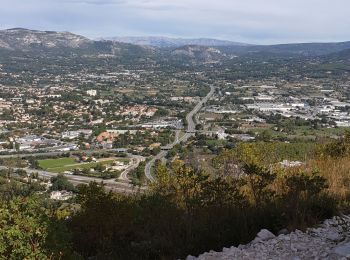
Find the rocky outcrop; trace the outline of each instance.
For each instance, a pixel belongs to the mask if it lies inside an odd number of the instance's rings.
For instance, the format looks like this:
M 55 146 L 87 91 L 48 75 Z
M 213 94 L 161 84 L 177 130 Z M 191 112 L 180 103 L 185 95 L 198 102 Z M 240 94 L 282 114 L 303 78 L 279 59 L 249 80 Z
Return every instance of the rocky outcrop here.
M 188 256 L 186 260 L 192 260 L 197 259 L 202 260 L 225 259 L 312 259 L 350 259 L 350 216 L 342 216 L 327 220 L 317 228 L 311 228 L 304 232 L 297 230 L 289 234 L 281 234 L 277 236 L 264 229 L 260 231 L 255 239 L 250 243 L 246 245 L 239 245 L 238 247 L 224 248 L 222 252 L 217 252 L 211 251 L 203 254 L 197 257 Z
M 55 58 L 63 56 L 68 56 L 72 55 L 74 57 L 81 56 L 91 58 L 101 58 L 112 57 L 119 58 L 120 63 L 134 64 L 136 62 L 141 61 L 143 64 L 145 60 L 152 61 L 155 57 L 154 48 L 138 46 L 130 44 L 107 41 L 94 41 L 82 36 L 67 32 L 44 31 L 32 30 L 21 28 L 12 28 L 14 29 L 0 30 L 0 52 L 5 53 L 9 53 L 11 58 L 24 54 L 26 58 L 32 56 L 36 59 L 38 57 L 45 57 L 45 55 L 51 55 Z
M 0 48 L 4 48 L 14 50 L 26 50 L 34 48 L 49 48 L 77 48 L 84 47 L 92 41 L 82 36 L 73 34 L 68 32 L 60 32 L 42 31 L 32 30 L 20 28 L 13 28 L 15 29 L 0 30 Z

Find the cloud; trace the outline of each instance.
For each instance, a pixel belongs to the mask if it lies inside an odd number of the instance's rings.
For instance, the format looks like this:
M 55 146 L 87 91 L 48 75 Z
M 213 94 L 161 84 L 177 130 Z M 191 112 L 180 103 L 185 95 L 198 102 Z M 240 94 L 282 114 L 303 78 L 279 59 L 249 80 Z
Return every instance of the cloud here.
M 127 35 L 158 35 L 188 37 L 215 37 L 255 43 L 270 43 L 310 41 L 335 41 L 350 40 L 350 32 L 347 27 L 350 23 L 350 17 L 347 12 L 350 8 L 350 1 L 344 0 L 252 0 L 130 0 L 1 0 L 2 5 L 0 11 L 0 27 L 29 27 L 34 29 L 61 30 L 84 34 L 91 37 Z
M 119 0 L 63 0 L 60 2 L 64 3 L 77 4 L 81 4 L 98 5 L 116 5 L 125 4 L 126 2 L 127 1 Z

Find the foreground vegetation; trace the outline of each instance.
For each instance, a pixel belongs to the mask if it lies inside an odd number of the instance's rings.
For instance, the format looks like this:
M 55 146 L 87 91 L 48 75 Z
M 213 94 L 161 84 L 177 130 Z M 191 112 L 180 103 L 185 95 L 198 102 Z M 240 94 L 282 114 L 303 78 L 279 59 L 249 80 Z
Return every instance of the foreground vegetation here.
M 68 204 L 53 203 L 34 192 L 22 192 L 20 188 L 7 187 L 10 183 L 2 182 L 1 198 L 0 209 L 0 256 L 5 259 L 27 258 L 36 259 L 86 259 L 92 257 L 99 259 L 168 259 L 183 258 L 190 254 L 195 255 L 211 249 L 217 250 L 223 247 L 249 242 L 261 228 L 266 228 L 276 233 L 283 228 L 290 230 L 301 229 L 317 224 L 322 220 L 349 209 L 350 151 L 350 138 L 347 134 L 343 139 L 304 150 L 308 155 L 305 164 L 299 167 L 284 168 L 275 163 L 283 151 L 283 146 L 272 143 L 243 143 L 230 150 L 225 150 L 214 159 L 218 174 L 214 176 L 188 166 L 176 159 L 168 168 L 160 164 L 156 167 L 155 172 L 158 181 L 150 186 L 148 192 L 129 195 L 108 193 L 96 183 L 92 183 L 88 186 L 79 186 L 76 198 Z M 78 209 L 72 210 L 72 205 L 79 205 Z M 296 154 L 297 158 L 306 156 Z M 292 148 L 291 155 L 296 153 Z

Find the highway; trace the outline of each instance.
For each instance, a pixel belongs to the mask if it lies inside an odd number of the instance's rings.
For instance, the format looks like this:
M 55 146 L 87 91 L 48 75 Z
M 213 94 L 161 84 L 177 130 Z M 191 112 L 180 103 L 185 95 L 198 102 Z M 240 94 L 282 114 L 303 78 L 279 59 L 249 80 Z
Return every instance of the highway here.
M 91 182 L 103 183 L 105 188 L 112 191 L 126 193 L 135 191 L 135 186 L 131 185 L 127 175 L 131 171 L 138 166 L 140 162 L 146 159 L 142 156 L 126 153 L 131 160 L 131 164 L 123 171 L 118 179 L 110 179 L 106 180 L 99 178 L 90 177 L 77 175 L 65 175 L 74 185 L 83 184 L 88 184 Z M 42 170 L 26 168 L 12 168 L 15 170 L 19 169 L 24 170 L 29 174 L 34 173 L 38 173 L 39 177 L 46 179 L 50 179 L 58 174 Z M 20 154 L 4 155 L 0 155 L 0 158 L 23 157 L 31 156 L 36 157 L 45 155 L 46 156 L 54 156 L 62 154 L 62 152 L 48 152 L 46 153 Z M 107 150 L 83 151 L 90 154 L 95 153 L 100 153 L 108 151 L 115 151 L 112 149 Z M 0 166 L 0 170 L 3 169 L 9 169 L 4 166 Z
M 214 86 L 210 86 L 210 92 L 186 115 L 187 127 L 186 133 L 180 138 L 179 137 L 179 133 L 176 133 L 176 136 L 175 141 L 167 146 L 168 149 L 171 149 L 176 145 L 182 142 L 186 142 L 190 137 L 194 135 L 196 131 L 195 126 L 194 117 L 200 110 L 203 106 L 212 96 L 214 94 L 215 88 Z M 152 182 L 156 180 L 155 179 L 152 175 L 151 173 L 151 169 L 154 164 L 156 160 L 160 160 L 166 156 L 168 152 L 164 150 L 160 152 L 147 163 L 145 167 L 145 175 L 148 180 Z
M 161 151 L 146 164 L 145 169 L 145 174 L 147 179 L 153 182 L 155 180 L 151 173 L 151 169 L 155 162 L 155 161 L 165 157 L 167 155 L 167 151 Z
M 142 156 L 135 155 L 131 154 L 128 154 L 128 155 L 131 160 L 131 164 L 121 173 L 119 179 L 118 177 L 118 181 L 122 182 L 126 182 L 129 183 L 130 181 L 128 177 L 129 172 L 137 168 L 140 163 L 141 162 L 145 160 L 146 159 Z
M 128 183 L 124 182 L 116 182 L 116 179 L 110 179 L 104 180 L 100 178 L 91 177 L 76 175 L 65 175 L 73 185 L 86 184 L 90 184 L 88 183 L 93 182 L 101 183 L 103 184 L 106 190 L 111 190 L 116 192 L 125 193 L 129 193 L 135 191 L 135 187 L 132 185 Z M 11 168 L 14 170 L 23 170 L 25 171 L 29 174 L 34 173 L 38 173 L 39 177 L 43 179 L 49 179 L 53 177 L 58 175 L 58 173 L 54 173 L 42 170 L 33 169 L 27 168 Z M 0 170 L 8 169 L 8 167 L 2 166 L 0 166 Z M 144 187 L 140 189 L 142 190 L 146 189 Z
M 31 157 L 50 156 L 56 156 L 69 153 L 84 153 L 88 155 L 90 155 L 96 153 L 113 152 L 115 152 L 119 149 L 99 149 L 97 150 L 76 150 L 61 152 L 63 151 L 58 151 L 54 152 L 52 151 L 32 153 L 24 153 L 18 154 L 20 153 L 14 153 L 10 154 L 0 155 L 0 158 L 18 158 Z

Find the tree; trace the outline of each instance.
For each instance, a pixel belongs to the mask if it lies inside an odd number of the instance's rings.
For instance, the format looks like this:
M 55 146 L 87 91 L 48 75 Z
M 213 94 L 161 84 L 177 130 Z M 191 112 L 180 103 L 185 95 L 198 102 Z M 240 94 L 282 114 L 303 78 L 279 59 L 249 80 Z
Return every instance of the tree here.
M 305 223 L 310 222 L 310 216 L 322 216 L 323 219 L 334 215 L 336 210 L 335 211 L 336 204 L 330 196 L 323 192 L 327 187 L 328 189 L 327 181 L 324 177 L 320 176 L 315 172 L 308 174 L 304 172 L 299 172 L 285 177 L 286 194 L 285 194 L 284 198 L 286 209 L 286 216 L 290 219 L 288 221 L 293 228 L 299 225 L 305 225 Z
M 257 139 L 261 141 L 267 142 L 271 140 L 272 136 L 270 132 L 271 131 L 265 130 L 263 131 L 258 135 Z
M 132 171 L 132 184 L 135 186 L 140 186 L 144 183 L 145 179 L 145 170 L 146 162 L 140 162 L 140 163 L 135 170 Z
M 70 256 L 69 233 L 60 222 L 55 219 L 50 217 L 50 211 L 44 207 L 44 202 L 40 196 L 32 196 L 30 197 L 17 197 L 6 203 L 0 201 L 0 253 L 1 259 L 59 259 L 65 256 Z
M 338 158 L 343 157 L 350 154 L 350 131 L 346 130 L 342 138 L 338 140 L 333 141 L 320 146 L 317 152 L 319 156 Z
M 53 191 L 60 190 L 74 191 L 75 189 L 74 185 L 73 184 L 69 182 L 68 178 L 62 174 L 58 174 L 57 176 L 51 178 L 51 181 L 52 185 L 50 189 Z
M 105 167 L 102 163 L 98 163 L 95 167 L 95 170 L 99 172 L 102 172 L 106 170 L 106 165 Z
M 195 129 L 198 130 L 203 130 L 203 125 L 201 124 L 196 124 Z
M 264 202 L 265 204 L 271 198 L 273 194 L 272 190 L 269 189 L 269 186 L 273 181 L 276 177 L 276 175 L 270 171 L 263 167 L 259 166 L 255 164 L 244 164 L 243 169 L 244 173 L 247 174 L 247 178 L 248 184 L 251 190 L 256 207 L 257 206 L 262 206 Z

